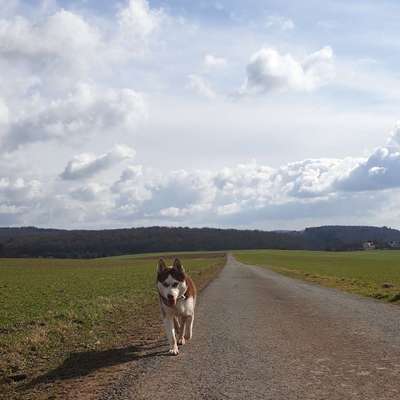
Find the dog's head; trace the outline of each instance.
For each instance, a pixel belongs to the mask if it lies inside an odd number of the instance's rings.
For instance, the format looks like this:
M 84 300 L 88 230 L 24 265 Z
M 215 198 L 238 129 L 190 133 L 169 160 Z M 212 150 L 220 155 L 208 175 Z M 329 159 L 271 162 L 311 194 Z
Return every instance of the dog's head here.
M 180 260 L 177 257 L 174 261 L 173 266 L 167 267 L 164 260 L 162 259 L 159 260 L 157 270 L 157 285 L 160 295 L 167 301 L 168 305 L 173 306 L 176 304 L 177 300 L 185 294 L 187 287 L 185 272 Z

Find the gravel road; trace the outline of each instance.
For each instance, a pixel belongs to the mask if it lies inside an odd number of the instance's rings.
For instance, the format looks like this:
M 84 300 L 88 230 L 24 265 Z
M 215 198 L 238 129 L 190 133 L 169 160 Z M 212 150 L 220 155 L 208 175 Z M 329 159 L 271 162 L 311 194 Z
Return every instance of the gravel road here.
M 400 307 L 386 304 L 288 278 L 263 268 L 243 265 L 230 256 L 224 271 L 200 294 L 195 322 L 193 340 L 181 349 L 181 354 L 176 357 L 165 356 L 156 348 L 143 351 L 143 357 L 135 362 L 134 368 L 112 387 L 103 399 L 271 399 L 276 400 L 307 399 L 361 399 L 365 400 L 400 399 Z

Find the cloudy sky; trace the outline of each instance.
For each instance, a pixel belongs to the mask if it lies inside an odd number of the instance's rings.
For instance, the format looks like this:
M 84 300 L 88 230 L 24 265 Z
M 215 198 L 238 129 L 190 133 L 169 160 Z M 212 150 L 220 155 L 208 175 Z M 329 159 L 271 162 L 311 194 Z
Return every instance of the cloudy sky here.
M 352 224 L 385 225 L 400 228 L 400 84 L 399 68 L 400 6 L 399 1 L 351 0 L 245 0 L 122 0 L 118 2 L 107 0 L 0 0 L 0 226 L 30 225 L 65 228 L 108 228 L 155 225 L 207 226 L 274 229 L 295 229 L 324 224 Z

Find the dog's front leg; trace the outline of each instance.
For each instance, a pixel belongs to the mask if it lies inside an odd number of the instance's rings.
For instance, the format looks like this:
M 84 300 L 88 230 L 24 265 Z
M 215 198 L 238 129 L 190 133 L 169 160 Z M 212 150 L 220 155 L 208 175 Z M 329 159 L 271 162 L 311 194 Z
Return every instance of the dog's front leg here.
M 179 352 L 177 344 L 175 331 L 174 322 L 174 318 L 172 317 L 166 316 L 164 319 L 164 325 L 170 347 L 169 353 L 173 355 L 177 355 Z
M 185 336 L 186 322 L 186 317 L 181 317 L 180 320 L 180 328 L 177 332 L 177 335 L 178 345 L 184 345 L 185 343 L 185 339 L 184 334 Z
M 185 325 L 185 333 L 184 337 L 186 340 L 190 340 L 192 337 L 193 326 L 194 318 L 194 314 L 192 315 L 187 317 Z

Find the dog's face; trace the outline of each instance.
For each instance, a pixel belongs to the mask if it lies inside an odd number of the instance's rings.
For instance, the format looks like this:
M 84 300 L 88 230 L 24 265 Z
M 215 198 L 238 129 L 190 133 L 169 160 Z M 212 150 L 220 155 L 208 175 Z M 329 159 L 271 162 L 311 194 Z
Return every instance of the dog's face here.
M 170 306 L 174 306 L 179 298 L 184 295 L 187 289 L 185 274 L 183 267 L 179 259 L 175 259 L 173 266 L 167 267 L 163 259 L 160 259 L 158 264 L 157 273 L 157 285 L 159 292 L 163 298 L 167 301 Z

